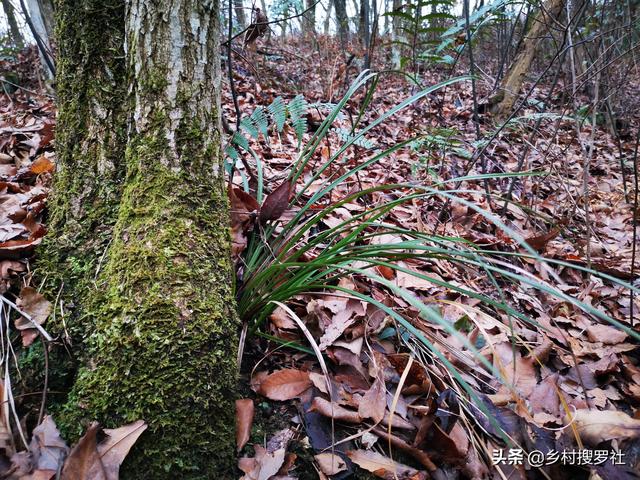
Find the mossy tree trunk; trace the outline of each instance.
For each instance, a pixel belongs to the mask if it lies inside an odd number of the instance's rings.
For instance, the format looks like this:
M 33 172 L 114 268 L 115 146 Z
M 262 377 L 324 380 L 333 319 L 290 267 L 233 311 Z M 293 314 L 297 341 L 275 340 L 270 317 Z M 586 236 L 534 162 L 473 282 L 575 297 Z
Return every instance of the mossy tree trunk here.
M 80 307 L 95 288 L 95 281 L 111 237 L 117 214 L 125 173 L 124 155 L 126 147 L 127 111 L 126 98 L 127 82 L 124 46 L 125 22 L 124 2 L 120 0 L 58 0 L 56 6 L 56 38 L 58 53 L 57 95 L 58 99 L 58 124 L 56 130 L 57 169 L 53 193 L 49 200 L 48 235 L 38 263 L 41 276 L 48 279 L 52 295 L 57 295 L 57 289 L 62 285 L 67 329 L 73 343 L 80 341 L 89 327 L 78 319 L 84 314 Z
M 111 428 L 141 418 L 150 425 L 125 462 L 122 479 L 233 478 L 234 396 L 236 381 L 237 317 L 234 310 L 227 205 L 220 148 L 219 0 L 130 0 L 124 10 L 124 2 L 60 0 L 56 6 L 61 62 L 60 109 L 57 143 L 61 161 L 52 208 L 52 235 L 42 257 L 44 271 L 57 269 L 46 256 L 60 260 L 59 278 L 71 277 L 65 294 L 74 297 L 76 331 L 90 333 L 85 340 L 84 363 L 66 404 L 56 418 L 67 434 L 78 436 L 86 422 L 96 419 Z
M 508 115 L 511 111 L 516 101 L 530 67 L 547 30 L 555 26 L 565 0 L 546 0 L 541 6 L 539 11 L 532 20 L 532 24 L 509 70 L 503 79 L 498 92 L 490 101 L 491 109 L 499 118 Z

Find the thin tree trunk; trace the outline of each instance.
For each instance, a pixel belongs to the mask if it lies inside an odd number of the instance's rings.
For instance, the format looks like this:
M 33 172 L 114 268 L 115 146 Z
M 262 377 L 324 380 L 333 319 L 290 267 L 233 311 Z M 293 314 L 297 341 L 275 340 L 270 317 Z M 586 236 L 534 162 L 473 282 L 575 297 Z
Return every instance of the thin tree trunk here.
M 78 274 L 88 278 L 89 299 L 82 302 L 82 321 L 91 323 L 86 366 L 81 368 L 65 409 L 57 418 L 67 432 L 79 433 L 83 421 L 96 419 L 110 428 L 140 417 L 150 425 L 123 465 L 123 478 L 149 479 L 232 478 L 235 460 L 233 442 L 238 326 L 232 291 L 228 209 L 220 148 L 219 2 L 194 0 L 131 0 L 123 13 L 123 2 L 113 0 L 112 8 L 105 8 L 104 1 L 93 0 L 97 11 L 108 10 L 101 24 L 90 18 L 91 9 L 75 9 L 76 0 L 60 1 L 61 60 L 66 78 L 62 97 L 60 126 L 67 167 L 83 168 L 87 162 L 70 143 L 78 108 L 89 109 L 102 94 L 88 79 L 84 86 L 69 76 L 73 70 L 87 77 L 83 61 L 89 62 L 97 73 L 108 69 L 99 62 L 117 61 L 126 35 L 127 82 L 109 82 L 111 105 L 120 106 L 128 117 L 126 153 L 121 168 L 106 168 L 113 172 L 126 171 L 121 196 L 117 182 L 108 182 L 119 201 L 108 201 L 108 213 L 116 219 L 103 265 L 96 278 L 95 262 Z M 57 216 L 71 215 L 81 192 L 57 190 L 57 195 L 68 202 L 57 202 Z M 111 40 L 117 48 L 93 47 L 98 55 L 91 59 L 80 48 L 80 35 L 73 26 L 87 34 L 84 41 L 96 46 Z M 77 139 L 112 154 L 83 131 L 76 133 Z M 95 219 L 94 202 L 82 201 L 79 207 Z M 84 92 L 84 97 L 74 101 L 74 92 Z M 92 185 L 91 177 L 76 181 Z M 92 123 L 88 116 L 78 116 L 86 123 Z M 82 21 L 94 24 L 91 32 Z M 88 176 L 92 168 L 78 171 Z M 118 145 L 119 159 L 124 145 Z
M 305 6 L 306 12 L 303 16 L 303 33 L 306 35 L 311 35 L 315 34 L 316 14 L 316 0 L 305 0 Z
M 24 38 L 21 31 L 16 18 L 15 14 L 15 10 L 13 6 L 9 0 L 1 0 L 3 10 L 7 19 L 13 43 L 17 48 L 22 49 L 25 43 Z
M 329 30 L 331 17 L 331 13 L 333 8 L 334 2 L 333 0 L 329 0 L 328 5 L 326 11 L 326 15 L 323 28 L 325 36 L 329 34 Z
M 38 0 L 25 0 L 20 0 L 20 4 L 24 15 L 31 32 L 37 43 L 45 77 L 49 78 L 53 78 L 56 73 L 49 38 L 42 17 Z
M 244 7 L 243 0 L 233 0 L 235 13 L 236 17 L 236 27 L 243 30 L 246 26 L 246 17 Z
M 538 13 L 532 20 L 532 25 L 523 42 L 520 50 L 516 56 L 512 65 L 501 83 L 499 93 L 491 100 L 492 110 L 498 117 L 502 117 L 508 114 L 513 107 L 518 97 L 520 90 L 541 42 L 545 31 L 547 31 L 548 27 L 560 14 L 564 1 L 562 0 L 546 0 Z
M 361 0 L 360 5 L 359 18 L 358 29 L 359 39 L 363 47 L 368 51 L 370 39 L 370 21 L 369 0 Z
M 404 41 L 401 29 L 402 23 L 402 18 L 396 15 L 392 17 L 392 30 L 391 34 L 392 40 L 392 61 L 394 69 L 399 69 L 401 61 L 401 47 L 398 42 Z M 402 12 L 402 0 L 393 0 L 392 8 L 394 12 L 398 13 Z
M 344 50 L 347 46 L 349 38 L 349 25 L 347 13 L 346 8 L 346 0 L 334 0 L 334 6 L 335 8 L 338 27 L 338 32 L 341 44 Z
M 48 39 L 54 39 L 54 8 L 52 0 L 38 0 L 39 9 L 40 11 L 42 20 Z
M 384 28 L 383 26 L 384 31 L 383 35 L 387 35 L 389 32 L 389 20 L 390 16 L 388 15 L 384 15 Z M 386 14 L 389 10 L 389 0 L 384 0 L 383 5 L 383 13 Z

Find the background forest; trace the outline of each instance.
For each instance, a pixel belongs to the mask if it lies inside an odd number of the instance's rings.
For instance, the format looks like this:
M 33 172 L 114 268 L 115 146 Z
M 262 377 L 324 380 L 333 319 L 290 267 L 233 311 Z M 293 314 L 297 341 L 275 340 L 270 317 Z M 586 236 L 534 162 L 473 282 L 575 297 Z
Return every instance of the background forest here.
M 631 479 L 640 477 L 640 351 L 638 258 L 638 152 L 640 141 L 639 1 L 633 0 L 419 0 L 155 1 L 3 0 L 0 57 L 0 199 L 1 352 L 0 477 L 10 479 L 225 478 L 260 479 Z

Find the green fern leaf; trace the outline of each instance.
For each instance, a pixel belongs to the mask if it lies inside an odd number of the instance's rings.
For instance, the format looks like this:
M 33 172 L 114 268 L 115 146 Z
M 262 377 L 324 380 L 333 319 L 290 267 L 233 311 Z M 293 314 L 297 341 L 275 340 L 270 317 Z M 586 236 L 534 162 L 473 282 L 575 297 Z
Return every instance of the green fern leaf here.
M 266 108 L 273 117 L 273 121 L 276 125 L 278 132 L 282 131 L 286 120 L 287 112 L 286 106 L 284 102 L 281 97 L 278 97 Z
M 307 113 L 307 103 L 302 95 L 298 95 L 290 101 L 287 107 L 293 128 L 299 140 L 301 141 L 304 134 L 307 130 L 307 122 L 305 114 Z

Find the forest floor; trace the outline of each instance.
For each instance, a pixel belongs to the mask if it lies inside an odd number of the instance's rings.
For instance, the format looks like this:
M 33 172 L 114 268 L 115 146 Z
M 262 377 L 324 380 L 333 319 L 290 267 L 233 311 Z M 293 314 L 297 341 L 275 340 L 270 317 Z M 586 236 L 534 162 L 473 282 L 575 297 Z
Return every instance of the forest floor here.
M 437 311 L 459 334 L 423 318 L 411 300 L 361 274 L 345 272 L 339 283 L 393 308 L 428 338 L 457 371 L 459 378 L 384 311 L 355 298 L 322 291 L 297 295 L 286 304 L 293 314 L 278 306 L 262 329 L 262 335 L 246 338 L 241 375 L 245 400 L 238 402 L 240 465 L 245 478 L 346 478 L 364 470 L 384 479 L 457 478 L 634 478 L 640 464 L 640 359 L 637 340 L 620 326 L 635 329 L 640 302 L 622 284 L 636 282 L 634 237 L 634 164 L 638 118 L 629 118 L 615 139 L 604 125 L 593 127 L 559 106 L 563 96 L 549 95 L 550 85 L 541 81 L 514 122 L 497 133 L 495 119 L 481 110 L 477 135 L 471 81 L 459 81 L 429 94 L 368 131 L 365 140 L 341 156 L 341 163 L 314 179 L 314 167 L 338 151 L 366 99 L 362 89 L 349 100 L 299 181 L 311 181 L 310 195 L 328 180 L 402 141 L 420 138 L 343 181 L 324 202 L 335 203 L 359 191 L 386 184 L 412 184 L 439 188 L 442 182 L 466 175 L 492 174 L 495 178 L 456 184 L 458 203 L 437 195 L 400 204 L 385 215 L 384 223 L 445 239 L 460 239 L 507 264 L 517 273 L 508 280 L 497 280 L 481 265 L 464 264 L 440 257 L 408 258 L 400 270 L 379 266 L 376 273 Z M 44 323 L 50 309 L 29 282 L 31 257 L 46 230 L 46 199 L 55 165 L 55 110 L 52 97 L 43 94 L 32 71 L 34 58 L 26 58 L 14 68 L 23 87 L 0 97 L 0 272 L 5 298 Z M 291 125 L 246 139 L 261 161 L 265 195 L 279 190 L 303 147 L 360 71 L 356 61 L 345 71 L 342 52 L 334 45 L 323 44 L 317 50 L 291 41 L 268 57 L 247 51 L 236 57 L 234 83 L 241 117 L 249 119 L 258 106 L 269 107 L 278 96 L 288 103 L 301 93 L 306 101 L 306 131 L 300 139 Z M 358 127 L 362 128 L 413 94 L 450 77 L 452 72 L 436 67 L 421 74 L 421 88 L 399 75 L 383 75 Z M 332 228 L 369 208 L 401 197 L 407 192 L 398 186 L 344 203 L 321 220 L 318 230 Z M 232 194 L 234 250 L 241 274 L 247 230 L 237 209 L 253 210 Z M 235 103 L 226 80 L 222 102 L 226 126 L 235 128 Z M 488 306 L 468 293 L 477 292 L 498 304 L 505 302 L 532 322 Z M 29 322 L 15 323 L 26 349 L 39 334 Z M 468 349 L 471 343 L 506 382 L 502 382 Z M 481 105 L 492 83 L 484 77 L 477 83 Z M 526 253 L 518 237 L 550 262 L 544 263 Z M 384 243 L 402 242 L 402 234 L 371 238 Z M 506 447 L 498 426 L 522 449 Z M 468 401 L 461 379 L 476 393 L 475 401 Z M 513 181 L 513 202 L 500 201 Z M 246 180 L 238 171 L 233 184 L 240 189 Z M 0 428 L 0 440 L 11 443 L 9 432 Z M 537 173 L 516 178 L 505 175 L 517 171 Z M 542 451 L 542 462 L 526 453 Z M 249 167 L 257 167 L 252 157 L 244 153 Z M 323 354 L 314 354 L 309 335 Z M 568 297 L 577 298 L 586 308 L 579 308 Z M 598 311 L 620 324 L 603 321 Z M 551 104 L 541 116 L 540 103 Z M 596 275 L 572 267 L 588 267 Z

